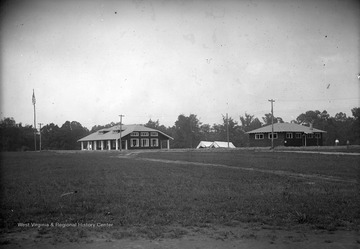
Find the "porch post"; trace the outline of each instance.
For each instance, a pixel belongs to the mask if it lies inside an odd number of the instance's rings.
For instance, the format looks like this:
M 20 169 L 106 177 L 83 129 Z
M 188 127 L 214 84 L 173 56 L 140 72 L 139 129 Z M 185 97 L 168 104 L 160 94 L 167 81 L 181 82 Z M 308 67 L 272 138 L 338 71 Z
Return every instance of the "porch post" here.
M 170 140 L 168 138 L 167 143 L 167 148 L 169 151 L 170 147 Z
M 128 150 L 127 140 L 123 140 L 125 141 L 125 150 Z
M 97 150 L 97 141 L 95 139 L 94 144 L 94 150 Z
M 85 142 L 81 141 L 81 150 L 84 150 L 84 146 L 83 143 Z
M 105 141 L 101 140 L 101 150 L 104 150 L 104 142 Z
M 108 150 L 111 150 L 111 142 L 112 141 L 108 140 Z
M 116 141 L 116 150 L 119 150 L 119 144 L 117 138 Z

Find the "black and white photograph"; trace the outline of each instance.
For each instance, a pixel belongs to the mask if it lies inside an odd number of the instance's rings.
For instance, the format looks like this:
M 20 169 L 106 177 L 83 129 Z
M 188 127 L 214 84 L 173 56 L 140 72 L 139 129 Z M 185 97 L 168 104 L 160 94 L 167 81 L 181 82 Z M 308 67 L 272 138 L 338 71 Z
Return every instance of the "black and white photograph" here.
M 44 248 L 97 249 L 103 248 L 190 249 L 271 249 L 360 248 L 360 2 L 352 0 L 40 0 L 3 0 L 0 6 L 0 248 Z

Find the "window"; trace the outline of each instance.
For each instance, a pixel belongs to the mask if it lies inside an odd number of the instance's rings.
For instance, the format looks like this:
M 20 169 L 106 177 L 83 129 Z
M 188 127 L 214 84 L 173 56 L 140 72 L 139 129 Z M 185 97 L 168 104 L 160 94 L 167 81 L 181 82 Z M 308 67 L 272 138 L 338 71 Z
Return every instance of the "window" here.
M 256 140 L 260 139 L 264 139 L 264 134 L 255 134 L 255 138 Z
M 149 136 L 149 132 L 141 132 L 141 136 Z
M 302 138 L 302 134 L 300 133 L 296 133 L 296 139 L 301 139 Z
M 313 134 L 307 134 L 307 138 L 313 138 Z
M 139 136 L 139 132 L 133 132 L 132 131 L 131 136 Z
M 278 138 L 278 134 L 276 133 L 274 133 L 274 139 L 277 139 Z M 269 133 L 268 135 L 268 139 L 271 139 L 272 135 L 272 133 Z
M 286 133 L 286 139 L 293 139 L 293 133 Z
M 158 143 L 158 139 L 156 139 L 152 138 L 151 141 L 151 146 L 154 147 L 158 147 L 159 146 Z
M 156 132 L 151 132 L 151 136 L 158 136 L 158 133 Z
M 131 139 L 130 144 L 131 147 L 139 147 L 139 139 Z
M 142 147 L 149 147 L 149 139 L 141 139 Z
M 320 137 L 321 139 L 321 134 L 320 133 L 316 133 L 315 136 L 315 138 L 319 139 Z

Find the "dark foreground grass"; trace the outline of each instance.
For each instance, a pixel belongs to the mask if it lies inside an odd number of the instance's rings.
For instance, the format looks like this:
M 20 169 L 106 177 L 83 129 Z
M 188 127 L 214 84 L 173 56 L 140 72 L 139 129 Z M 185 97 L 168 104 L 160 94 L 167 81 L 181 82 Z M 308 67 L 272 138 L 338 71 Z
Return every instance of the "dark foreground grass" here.
M 2 154 L 1 173 L 1 227 L 8 229 L 18 227 L 18 223 L 50 223 L 71 224 L 75 223 L 110 224 L 114 227 L 129 227 L 196 226 L 218 225 L 235 226 L 243 222 L 286 227 L 303 224 L 318 229 L 359 229 L 360 213 L 359 188 L 358 184 L 320 181 L 309 181 L 270 174 L 232 169 L 181 164 L 171 164 L 126 158 L 119 158 L 116 153 L 54 153 L 50 152 L 32 153 L 10 153 Z M 253 157 L 250 152 L 230 158 L 228 153 L 216 153 L 215 157 L 204 157 L 204 153 L 185 152 L 185 154 L 159 153 L 143 155 L 149 157 L 170 157 L 174 159 L 209 161 L 216 163 L 220 160 L 232 164 L 236 161 L 243 166 L 251 166 L 251 162 L 244 158 Z M 352 158 L 335 158 L 330 159 L 338 163 L 339 167 L 332 166 L 331 173 L 342 175 L 344 170 L 352 171 L 345 176 L 355 175 L 358 169 L 353 167 Z M 285 167 L 275 158 L 260 154 L 257 163 L 267 163 L 267 167 Z M 325 167 L 316 157 L 308 157 L 304 162 L 309 169 L 311 164 L 313 169 L 323 171 Z M 293 158 L 285 161 L 290 171 L 298 168 L 298 162 Z M 291 158 L 291 153 L 286 156 Z

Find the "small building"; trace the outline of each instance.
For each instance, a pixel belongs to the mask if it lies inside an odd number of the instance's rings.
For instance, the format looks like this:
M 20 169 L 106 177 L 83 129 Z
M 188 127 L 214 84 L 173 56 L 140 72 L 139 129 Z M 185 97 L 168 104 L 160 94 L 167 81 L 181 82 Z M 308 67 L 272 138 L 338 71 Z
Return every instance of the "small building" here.
M 200 141 L 200 142 L 196 148 L 196 149 L 203 148 L 210 148 L 210 146 L 211 146 L 213 142 L 209 141 Z
M 310 127 L 302 125 L 291 123 L 273 123 L 274 131 L 274 146 L 322 146 L 323 142 L 323 134 L 326 133 L 325 131 L 313 128 L 311 124 Z M 246 132 L 249 136 L 249 145 L 252 147 L 264 147 L 271 146 L 272 125 L 269 125 L 256 129 L 252 131 Z
M 121 149 L 127 150 L 138 149 L 160 149 L 165 148 L 170 149 L 170 139 L 174 140 L 172 137 L 158 130 L 146 127 L 142 125 L 121 125 Z M 112 127 L 102 129 L 87 136 L 78 140 L 81 144 L 81 150 L 120 150 L 120 124 Z

